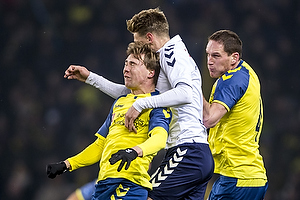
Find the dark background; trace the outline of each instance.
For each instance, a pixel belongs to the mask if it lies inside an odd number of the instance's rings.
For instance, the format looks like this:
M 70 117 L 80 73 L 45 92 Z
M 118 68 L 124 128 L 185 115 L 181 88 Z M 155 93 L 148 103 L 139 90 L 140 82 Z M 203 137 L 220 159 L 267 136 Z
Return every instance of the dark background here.
M 207 100 L 213 81 L 209 76 L 206 66 L 205 48 L 208 36 L 217 30 L 228 29 L 238 33 L 243 42 L 243 59 L 251 65 L 260 77 L 265 111 L 263 130 L 260 143 L 260 149 L 264 159 L 269 181 L 269 187 L 265 200 L 293 200 L 300 199 L 300 147 L 299 143 L 300 117 L 299 98 L 300 72 L 298 60 L 300 52 L 299 45 L 300 6 L 298 0 L 251 0 L 247 1 L 213 0 L 161 0 L 151 1 L 131 0 L 125 1 L 119 0 L 0 0 L 0 152 L 0 199 L 7 200 L 25 199 L 42 200 L 65 199 L 74 189 L 95 178 L 98 172 L 98 164 L 71 173 L 67 173 L 53 180 L 48 179 L 45 172 L 46 163 L 63 160 L 77 153 L 95 140 L 94 134 L 105 119 L 113 100 L 93 87 L 78 81 L 63 79 L 64 72 L 70 64 L 85 65 L 88 69 L 119 83 L 123 82 L 122 71 L 127 45 L 134 37 L 127 31 L 125 21 L 141 10 L 160 6 L 169 20 L 171 36 L 180 34 L 200 69 L 203 77 L 203 91 Z

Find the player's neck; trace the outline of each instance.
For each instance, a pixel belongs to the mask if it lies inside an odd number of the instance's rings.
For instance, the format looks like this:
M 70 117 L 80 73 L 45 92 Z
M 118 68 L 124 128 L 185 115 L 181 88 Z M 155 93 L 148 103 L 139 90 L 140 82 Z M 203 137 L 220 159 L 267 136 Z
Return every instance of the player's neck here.
M 154 50 L 157 51 L 165 45 L 170 39 L 170 37 L 168 36 L 159 36 L 161 37 L 156 37 L 156 39 L 154 43 L 153 41 Z
M 150 93 L 155 91 L 155 87 L 153 86 L 154 87 L 150 86 L 152 87 L 147 86 L 149 87 L 144 87 L 137 89 L 131 89 L 131 93 L 135 95 L 144 94 Z

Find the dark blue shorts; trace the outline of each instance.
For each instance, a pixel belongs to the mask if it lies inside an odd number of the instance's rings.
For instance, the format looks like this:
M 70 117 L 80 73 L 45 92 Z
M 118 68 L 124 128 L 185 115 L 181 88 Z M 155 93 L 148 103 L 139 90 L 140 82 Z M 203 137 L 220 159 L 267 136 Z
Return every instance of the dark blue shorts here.
M 155 200 L 175 200 L 173 199 L 182 200 L 187 199 L 191 200 L 195 199 L 199 200 L 204 199 L 204 197 L 208 181 L 210 180 L 213 174 L 214 168 L 214 163 L 210 149 L 208 144 L 196 143 L 185 143 L 169 149 L 168 149 L 166 153 L 165 157 L 161 164 L 157 170 L 152 176 L 150 182 L 152 183 L 153 189 L 152 191 L 149 191 L 149 197 Z
M 96 184 L 96 189 L 92 199 L 93 200 L 115 199 L 130 200 L 147 200 L 148 194 L 148 190 L 145 188 L 132 182 L 125 179 L 119 178 L 108 178 L 108 179 L 100 181 Z
M 213 186 L 209 196 L 209 200 L 221 200 L 219 199 L 226 200 L 263 200 L 268 187 L 268 183 L 261 187 L 238 187 L 236 186 L 237 182 L 237 179 L 235 178 L 223 176 L 221 175 L 215 182 Z

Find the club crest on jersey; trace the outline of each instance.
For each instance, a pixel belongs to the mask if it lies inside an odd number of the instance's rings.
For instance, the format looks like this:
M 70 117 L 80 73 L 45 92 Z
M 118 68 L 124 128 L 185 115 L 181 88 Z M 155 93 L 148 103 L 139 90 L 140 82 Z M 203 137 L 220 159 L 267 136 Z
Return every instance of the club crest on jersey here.
M 119 125 L 124 126 L 125 124 L 125 113 L 113 113 L 112 116 L 111 124 Z M 134 121 L 134 125 L 136 128 L 138 130 L 144 127 L 148 127 L 148 122 L 139 117 Z
M 134 121 L 134 125 L 136 128 L 138 130 L 144 127 L 148 126 L 148 123 L 144 123 L 146 122 L 142 119 L 140 118 L 138 118 Z

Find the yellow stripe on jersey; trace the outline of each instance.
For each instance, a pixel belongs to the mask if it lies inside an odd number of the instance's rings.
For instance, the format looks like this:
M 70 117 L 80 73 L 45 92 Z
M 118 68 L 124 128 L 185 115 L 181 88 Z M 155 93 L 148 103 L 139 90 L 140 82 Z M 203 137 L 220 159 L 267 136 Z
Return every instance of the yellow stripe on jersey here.
M 258 179 L 238 179 L 237 181 L 237 185 L 235 186 L 240 187 L 261 187 L 265 186 L 266 182 L 267 184 L 267 179 L 262 179 L 256 178 Z
M 212 101 L 215 103 L 218 103 L 222 105 L 226 108 L 227 111 L 230 111 L 230 109 L 226 104 L 221 101 L 217 100 Z

